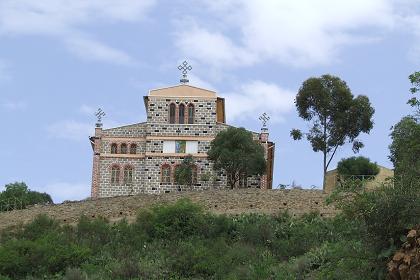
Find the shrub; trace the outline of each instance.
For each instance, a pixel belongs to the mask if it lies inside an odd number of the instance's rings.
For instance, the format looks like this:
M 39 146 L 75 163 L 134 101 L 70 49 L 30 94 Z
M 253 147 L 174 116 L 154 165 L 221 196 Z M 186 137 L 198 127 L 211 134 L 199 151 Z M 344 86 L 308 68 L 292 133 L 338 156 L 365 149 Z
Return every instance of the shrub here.
M 337 165 L 338 174 L 343 176 L 356 175 L 356 176 L 361 175 L 371 175 L 373 176 L 378 174 L 379 173 L 379 169 L 376 163 L 372 163 L 369 159 L 365 157 L 360 156 L 358 157 L 352 157 L 345 159 L 340 160 Z

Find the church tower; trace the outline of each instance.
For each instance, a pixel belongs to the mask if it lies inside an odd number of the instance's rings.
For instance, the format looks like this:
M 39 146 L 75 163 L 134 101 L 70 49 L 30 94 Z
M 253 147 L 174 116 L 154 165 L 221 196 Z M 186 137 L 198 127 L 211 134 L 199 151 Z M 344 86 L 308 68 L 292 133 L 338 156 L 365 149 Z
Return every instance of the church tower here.
M 214 171 L 212 162 L 207 159 L 207 152 L 210 147 L 210 142 L 216 137 L 217 133 L 230 127 L 225 122 L 225 101 L 213 91 L 188 85 L 187 71 L 192 69 L 185 61 L 179 68 L 183 73 L 180 85 L 150 90 L 148 94 L 143 98 L 147 117 L 145 122 L 107 129 L 103 129 L 99 118 L 95 131 L 95 136 L 90 137 L 93 153 L 92 192 L 92 198 L 104 197 L 142 193 L 166 193 L 176 191 L 209 189 L 226 187 L 226 177 L 223 173 Z M 263 145 L 267 162 L 267 173 L 259 179 L 255 176 L 247 178 L 243 187 L 251 187 L 268 189 L 272 188 L 272 181 L 274 154 L 274 143 L 268 141 L 268 132 L 265 128 L 259 133 L 252 132 L 254 139 Z M 177 184 L 174 179 L 175 170 L 187 155 L 191 155 L 194 159 L 193 176 L 193 187 L 187 187 Z

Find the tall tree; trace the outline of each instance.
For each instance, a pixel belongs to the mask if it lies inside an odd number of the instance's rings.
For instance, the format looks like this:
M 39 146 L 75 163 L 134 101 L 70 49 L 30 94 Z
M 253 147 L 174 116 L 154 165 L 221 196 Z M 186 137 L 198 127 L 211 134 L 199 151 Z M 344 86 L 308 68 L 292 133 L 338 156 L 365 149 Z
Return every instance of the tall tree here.
M 50 195 L 46 193 L 42 193 L 30 190 L 27 185 L 23 182 L 17 182 L 13 183 L 7 184 L 6 183 L 4 192 L 0 192 L 0 203 L 3 203 L 7 204 L 13 200 L 19 201 L 19 205 L 11 205 L 5 210 L 11 210 L 15 207 L 25 208 L 27 206 L 42 203 L 40 204 L 49 203 L 53 203 Z
M 216 138 L 211 142 L 210 149 L 208 152 L 208 158 L 214 162 L 214 170 L 224 170 L 227 176 L 228 185 L 233 189 L 242 177 L 254 175 L 262 175 L 266 169 L 266 165 L 263 147 L 257 142 L 253 140 L 251 133 L 242 128 L 229 127 L 228 129 L 217 134 Z
M 409 79 L 412 85 L 411 89 L 410 87 L 410 92 L 413 94 L 415 94 L 420 91 L 420 71 L 417 71 L 415 72 L 409 76 Z M 418 98 L 414 97 L 410 98 L 407 103 L 411 105 L 416 110 L 415 115 L 418 118 L 420 118 L 420 101 Z
M 310 78 L 304 81 L 296 97 L 295 102 L 299 116 L 312 125 L 309 131 L 304 133 L 297 129 L 293 129 L 290 134 L 294 140 L 300 140 L 304 134 L 315 152 L 322 152 L 323 156 L 323 165 L 324 181 L 323 185 L 325 186 L 325 177 L 328 167 L 338 148 L 346 143 L 351 143 L 353 146 L 352 150 L 356 153 L 364 146 L 363 143 L 356 139 L 361 132 L 368 133 L 373 126 L 372 118 L 374 111 L 367 96 L 359 95 L 355 99 L 346 83 L 346 82 L 335 76 L 329 75 L 324 75 L 318 78 L 314 77 Z

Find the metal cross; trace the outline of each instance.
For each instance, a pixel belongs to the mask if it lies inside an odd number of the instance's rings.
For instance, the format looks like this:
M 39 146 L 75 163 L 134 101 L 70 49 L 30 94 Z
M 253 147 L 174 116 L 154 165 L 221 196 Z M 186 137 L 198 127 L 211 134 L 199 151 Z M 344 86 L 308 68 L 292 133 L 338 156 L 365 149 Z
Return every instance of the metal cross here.
M 98 108 L 97 113 L 96 111 L 95 115 L 97 118 L 97 127 L 99 124 L 99 126 L 101 125 L 102 117 L 104 117 L 106 115 L 104 111 L 100 108 Z
M 182 74 L 182 78 L 180 80 L 181 83 L 184 84 L 189 82 L 188 78 L 187 77 L 187 73 L 192 70 L 192 66 L 188 65 L 188 63 L 189 62 L 185 61 L 180 65 L 178 67 Z
M 262 129 L 265 130 L 267 130 L 266 123 L 267 125 L 268 120 L 270 120 L 270 117 L 264 112 L 259 118 L 260 121 L 262 121 L 263 125 Z

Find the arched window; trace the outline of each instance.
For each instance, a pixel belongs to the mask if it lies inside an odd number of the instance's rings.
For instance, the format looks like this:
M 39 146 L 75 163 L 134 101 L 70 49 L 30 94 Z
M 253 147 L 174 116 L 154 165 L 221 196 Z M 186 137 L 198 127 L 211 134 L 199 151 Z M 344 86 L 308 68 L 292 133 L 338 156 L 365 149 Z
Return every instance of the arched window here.
M 197 166 L 194 165 L 191 167 L 192 171 L 192 176 L 191 180 L 192 179 L 191 181 L 193 185 L 197 184 Z
M 188 106 L 188 124 L 193 124 L 194 122 L 194 106 L 191 102 Z
M 171 124 L 175 124 L 176 107 L 177 106 L 173 103 L 171 103 L 169 107 L 169 123 Z
M 179 124 L 184 124 L 185 122 L 185 106 L 184 104 L 180 104 L 179 107 L 178 114 L 179 112 Z
M 133 181 L 133 168 L 130 166 L 126 166 L 124 169 L 124 185 L 132 185 Z
M 120 150 L 121 154 L 126 154 L 127 152 L 127 144 L 123 143 L 124 144 L 121 144 Z
M 111 185 L 119 185 L 120 177 L 120 170 L 119 166 L 113 166 L 111 169 Z
M 130 154 L 136 154 L 137 149 L 137 145 L 135 144 L 131 144 L 130 147 Z
M 117 144 L 115 143 L 114 142 L 111 146 L 111 154 L 117 154 Z
M 161 167 L 161 183 L 168 184 L 172 183 L 171 182 L 171 167 L 168 165 L 166 164 Z

